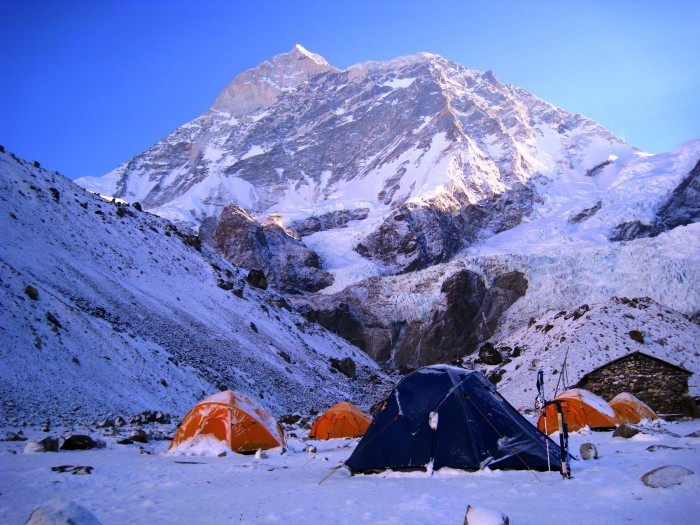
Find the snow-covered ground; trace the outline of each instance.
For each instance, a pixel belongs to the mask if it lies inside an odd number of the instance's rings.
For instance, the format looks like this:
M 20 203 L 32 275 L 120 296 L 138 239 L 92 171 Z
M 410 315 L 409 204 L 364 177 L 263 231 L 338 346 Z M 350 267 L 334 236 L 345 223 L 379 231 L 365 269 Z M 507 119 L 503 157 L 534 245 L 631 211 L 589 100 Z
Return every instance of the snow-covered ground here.
M 73 501 L 91 512 L 103 525 L 129 523 L 231 523 L 254 524 L 276 523 L 393 524 L 462 524 L 467 505 L 503 511 L 517 525 L 583 524 L 694 525 L 700 515 L 700 437 L 682 437 L 700 430 L 700 420 L 674 423 L 662 422 L 661 428 L 675 434 L 638 435 L 630 439 L 613 438 L 611 432 L 573 433 L 569 443 L 576 456 L 582 443 L 593 443 L 598 448 L 599 460 L 572 461 L 573 479 L 563 480 L 558 473 L 486 470 L 475 472 L 444 469 L 438 471 L 350 476 L 344 468 L 333 470 L 350 455 L 358 440 L 308 441 L 290 437 L 286 454 L 271 452 L 263 459 L 230 453 L 225 457 L 174 456 L 165 454 L 169 441 L 157 441 L 142 446 L 152 454 L 142 454 L 138 445 L 116 445 L 114 437 L 100 437 L 108 443 L 102 450 L 23 453 L 27 442 L 0 442 L 0 522 L 9 525 L 25 523 L 32 510 L 52 499 L 63 504 Z M 640 481 L 645 473 L 665 465 L 680 465 L 694 472 L 680 484 L 666 488 L 650 488 Z M 55 472 L 51 468 L 62 465 L 88 465 L 95 468 L 89 476 Z M 27 427 L 24 432 L 30 440 L 42 438 L 47 434 Z M 308 443 L 318 447 L 314 455 L 303 451 Z

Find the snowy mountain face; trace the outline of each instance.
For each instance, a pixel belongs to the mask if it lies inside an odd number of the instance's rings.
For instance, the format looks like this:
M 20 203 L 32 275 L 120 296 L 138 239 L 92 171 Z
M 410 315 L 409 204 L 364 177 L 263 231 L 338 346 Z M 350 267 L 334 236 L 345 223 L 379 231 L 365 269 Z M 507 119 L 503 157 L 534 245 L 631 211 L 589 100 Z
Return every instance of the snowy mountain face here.
M 77 181 L 94 191 L 141 203 L 146 209 L 199 231 L 202 241 L 245 268 L 262 267 L 275 288 L 292 294 L 288 298 L 308 319 L 342 335 L 385 366 L 394 368 L 448 361 L 474 350 L 489 337 L 502 337 L 548 311 L 566 309 L 620 297 L 648 297 L 689 317 L 700 313 L 700 268 L 698 192 L 699 140 L 688 142 L 671 152 L 654 156 L 639 151 L 587 118 L 565 112 L 516 87 L 502 84 L 491 73 L 474 71 L 427 53 L 336 69 L 320 57 L 298 46 L 236 77 L 207 112 L 104 177 Z
M 385 376 L 372 360 L 340 338 L 302 319 L 279 294 L 248 286 L 245 272 L 198 243 L 196 237 L 180 233 L 169 221 L 120 202 L 111 202 L 89 193 L 57 173 L 47 171 L 4 153 L 0 153 L 0 284 L 0 397 L 0 422 L 14 425 L 24 420 L 91 421 L 114 415 L 130 416 L 145 410 L 161 410 L 181 418 L 198 399 L 224 388 L 240 390 L 256 398 L 276 414 L 327 408 L 328 402 L 349 399 L 367 407 L 376 401 L 375 392 L 385 386 Z M 333 363 L 350 358 L 357 366 L 354 380 L 339 371 Z
M 411 270 L 447 260 L 486 230 L 496 232 L 517 225 L 537 198 L 532 181 L 566 174 L 585 173 L 614 155 L 628 158 L 635 150 L 590 120 L 562 111 L 517 88 L 500 84 L 491 73 L 473 71 L 434 55 L 423 53 L 380 63 L 362 63 L 339 72 L 321 58 L 297 46 L 289 53 L 280 55 L 237 77 L 221 94 L 210 110 L 103 178 L 78 180 L 85 187 L 132 202 L 138 201 L 147 209 L 168 218 L 197 224 L 207 216 L 218 216 L 224 207 L 232 202 L 254 215 L 277 214 L 285 224 L 340 211 L 364 209 L 363 237 L 354 246 L 363 256 L 377 260 L 395 270 Z

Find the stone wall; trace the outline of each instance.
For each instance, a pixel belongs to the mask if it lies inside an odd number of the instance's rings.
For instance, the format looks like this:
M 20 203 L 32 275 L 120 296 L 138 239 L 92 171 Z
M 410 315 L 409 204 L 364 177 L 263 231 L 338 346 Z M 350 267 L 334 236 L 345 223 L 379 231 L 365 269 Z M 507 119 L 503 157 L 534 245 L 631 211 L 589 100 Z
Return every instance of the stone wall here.
M 641 354 L 632 354 L 588 374 L 576 386 L 590 391 L 602 397 L 608 401 L 621 392 L 629 392 L 648 405 L 660 415 L 665 414 L 691 414 L 691 401 L 688 390 L 688 383 L 689 373 L 674 366 Z

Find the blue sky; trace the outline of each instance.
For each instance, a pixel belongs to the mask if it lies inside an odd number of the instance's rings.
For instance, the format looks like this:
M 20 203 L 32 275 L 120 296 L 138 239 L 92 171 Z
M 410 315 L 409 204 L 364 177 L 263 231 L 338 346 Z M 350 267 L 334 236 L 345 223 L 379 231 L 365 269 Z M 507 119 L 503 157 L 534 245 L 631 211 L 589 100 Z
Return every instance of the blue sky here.
M 174 129 L 205 112 L 222 89 L 238 74 L 277 54 L 289 51 L 297 43 L 327 59 L 330 64 L 341 69 L 365 60 L 384 60 L 421 51 L 431 52 L 476 70 L 492 70 L 500 81 L 520 86 L 567 111 L 585 114 L 637 147 L 659 154 L 700 135 L 700 0 L 641 0 L 401 1 L 361 0 L 229 1 L 217 0 L 0 0 L 0 142 L 6 149 L 71 177 L 102 175 L 154 144 Z

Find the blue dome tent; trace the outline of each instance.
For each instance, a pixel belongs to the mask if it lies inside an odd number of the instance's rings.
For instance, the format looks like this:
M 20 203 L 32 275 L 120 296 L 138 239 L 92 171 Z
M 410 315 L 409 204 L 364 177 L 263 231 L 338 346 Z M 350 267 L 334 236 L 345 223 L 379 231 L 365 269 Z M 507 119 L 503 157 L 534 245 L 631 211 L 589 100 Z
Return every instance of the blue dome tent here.
M 557 470 L 561 469 L 560 448 L 520 414 L 500 395 L 482 373 L 444 365 L 435 365 L 422 368 L 402 378 L 385 401 L 371 425 L 345 464 L 353 473 L 370 472 L 392 469 L 437 469 L 444 467 L 472 470 L 488 467 L 494 469 L 506 469 Z

